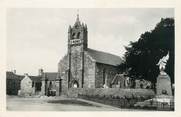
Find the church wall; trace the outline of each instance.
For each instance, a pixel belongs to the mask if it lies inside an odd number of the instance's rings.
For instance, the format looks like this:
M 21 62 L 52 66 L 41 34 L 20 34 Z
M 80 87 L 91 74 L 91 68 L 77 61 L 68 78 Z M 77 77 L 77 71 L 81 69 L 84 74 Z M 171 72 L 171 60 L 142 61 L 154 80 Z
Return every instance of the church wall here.
M 108 65 L 99 63 L 96 63 L 96 73 L 95 84 L 95 88 L 103 88 L 104 82 L 104 77 L 105 79 L 105 83 L 110 89 L 111 85 L 111 82 L 116 74 L 119 72 L 117 67 L 115 66 Z
M 67 70 L 68 70 L 68 56 L 66 54 L 60 61 L 58 64 L 58 72 L 60 76 Z
M 62 78 L 61 76 L 62 80 L 61 84 L 62 88 L 60 92 L 61 95 L 66 95 L 68 90 L 68 72 L 66 72 L 63 76 L 62 74 Z
M 61 84 L 61 88 L 62 88 L 60 93 L 62 94 L 60 95 L 66 95 L 68 88 L 68 56 L 66 56 L 68 55 L 64 56 L 62 60 L 61 59 L 58 65 L 58 71 L 59 75 L 61 78 L 62 79 Z
M 72 46 L 71 49 L 71 61 L 70 65 L 71 63 L 70 72 L 70 84 L 71 82 L 70 86 L 73 87 L 74 80 L 75 81 L 79 82 L 78 83 L 78 87 L 83 87 L 81 86 L 82 84 L 82 57 L 81 48 L 83 47 L 79 46 L 75 45 L 77 46 Z
M 84 65 L 84 86 L 82 87 L 87 88 L 95 88 L 95 63 L 90 56 L 86 53 L 85 52 Z

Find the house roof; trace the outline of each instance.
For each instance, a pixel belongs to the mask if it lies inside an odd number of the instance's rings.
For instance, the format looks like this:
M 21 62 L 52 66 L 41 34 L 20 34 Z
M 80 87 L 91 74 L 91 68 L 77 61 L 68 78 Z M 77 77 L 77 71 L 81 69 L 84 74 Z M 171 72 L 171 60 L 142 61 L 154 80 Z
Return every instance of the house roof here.
M 88 48 L 87 47 L 87 51 L 90 56 L 98 63 L 101 63 L 110 65 L 117 66 L 121 64 L 122 60 L 120 57 L 112 54 L 100 51 L 95 50 Z
M 46 79 L 51 80 L 56 80 L 58 73 L 56 72 L 45 72 L 44 74 Z
M 41 82 L 42 77 L 40 76 L 28 76 L 32 81 L 37 82 Z
M 6 78 L 9 79 L 21 80 L 25 77 L 22 75 L 18 75 L 10 71 L 7 71 L 6 74 Z
M 22 75 L 19 75 L 15 74 L 12 72 L 8 72 L 10 71 L 6 72 L 6 75 L 7 79 L 12 79 L 21 80 L 26 76 Z M 55 80 L 57 78 L 57 74 L 59 73 L 56 72 L 45 72 L 44 74 L 46 79 L 47 78 L 49 80 Z M 30 76 L 28 75 L 29 78 L 33 81 L 37 82 L 41 82 L 42 78 L 42 76 Z

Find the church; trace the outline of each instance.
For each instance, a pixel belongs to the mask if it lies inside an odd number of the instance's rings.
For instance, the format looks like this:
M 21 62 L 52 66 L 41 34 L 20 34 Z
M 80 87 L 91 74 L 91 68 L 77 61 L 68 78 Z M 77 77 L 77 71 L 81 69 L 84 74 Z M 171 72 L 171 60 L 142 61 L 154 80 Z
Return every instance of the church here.
M 128 77 L 119 69 L 119 65 L 122 63 L 122 59 L 118 56 L 109 53 L 96 50 L 88 48 L 88 29 L 86 24 L 82 23 L 79 19 L 79 15 L 78 14 L 76 20 L 73 26 L 69 26 L 68 31 L 68 35 L 67 54 L 59 61 L 58 66 L 58 72 L 45 72 L 40 68 L 37 76 L 29 76 L 17 75 L 16 73 L 8 72 L 6 76 L 7 78 L 7 95 L 18 95 L 18 92 L 21 91 L 21 94 L 35 95 L 58 96 L 62 95 L 66 95 L 73 90 L 85 89 L 108 88 L 151 88 L 151 83 L 144 80 L 140 81 Z M 28 86 L 27 84 L 28 81 Z
M 58 66 L 58 72 L 61 84 L 58 92 L 62 94 L 66 94 L 70 87 L 71 88 L 111 88 L 111 83 L 115 75 L 119 73 L 120 71 L 118 67 L 122 62 L 122 59 L 118 56 L 108 53 L 99 51 L 89 48 L 88 47 L 88 29 L 86 24 L 82 23 L 79 19 L 79 15 L 78 14 L 74 25 L 73 26 L 69 26 L 68 31 L 68 51 L 66 55 L 59 61 Z

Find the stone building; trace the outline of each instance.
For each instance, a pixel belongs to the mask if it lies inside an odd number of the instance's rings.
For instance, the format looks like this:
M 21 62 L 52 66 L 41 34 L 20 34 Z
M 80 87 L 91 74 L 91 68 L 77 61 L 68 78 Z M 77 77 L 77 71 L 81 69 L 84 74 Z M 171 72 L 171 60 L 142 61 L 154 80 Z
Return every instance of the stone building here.
M 58 90 L 60 85 L 58 85 L 56 84 L 57 78 L 57 74 L 59 73 L 55 72 L 44 72 L 42 71 L 44 70 L 40 69 L 41 74 L 39 75 L 42 76 L 41 83 L 42 81 L 41 90 L 41 94 L 44 95 L 48 96 L 52 96 L 59 95 L 55 93 L 57 92 L 56 91 L 58 92 L 56 93 L 60 92 Z
M 77 14 L 77 18 L 75 23 L 73 26 L 69 26 L 68 33 L 68 51 L 66 55 L 59 61 L 58 68 L 59 78 L 60 78 L 59 82 L 61 82 L 61 87 L 59 91 L 60 92 L 64 94 L 66 94 L 67 90 L 70 88 L 103 88 L 104 86 L 109 87 L 111 87 L 111 82 L 116 74 L 119 72 L 118 65 L 120 65 L 122 61 L 120 57 L 112 54 L 95 50 L 88 48 L 88 29 L 86 24 L 80 22 L 79 17 Z
M 20 85 L 20 89 L 18 93 L 18 95 L 25 96 L 31 96 L 35 94 L 35 89 L 33 85 L 34 83 L 33 82 L 28 75 L 29 74 L 25 74 L 25 76 L 21 81 Z
M 18 90 L 20 90 L 20 83 L 24 76 L 20 75 L 18 75 L 14 72 L 8 71 L 6 73 L 6 94 L 11 95 L 18 95 Z
M 57 84 L 57 72 L 43 72 L 43 69 L 40 69 L 39 72 L 40 73 L 36 76 L 26 75 L 28 74 L 22 75 L 18 75 L 12 72 L 6 72 L 6 93 L 9 95 L 18 95 L 18 93 L 22 96 L 27 96 L 40 95 L 55 96 L 57 90 L 57 94 L 59 92 L 60 84 Z

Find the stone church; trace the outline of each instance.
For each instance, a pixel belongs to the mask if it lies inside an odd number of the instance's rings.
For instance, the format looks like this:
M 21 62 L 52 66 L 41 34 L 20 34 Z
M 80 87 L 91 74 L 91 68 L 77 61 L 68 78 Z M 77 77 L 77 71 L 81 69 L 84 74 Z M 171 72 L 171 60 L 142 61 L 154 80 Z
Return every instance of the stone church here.
M 69 88 L 109 88 L 111 87 L 111 83 L 114 77 L 117 73 L 119 73 L 118 65 L 120 65 L 122 61 L 120 57 L 109 53 L 103 52 L 88 48 L 88 29 L 86 24 L 82 23 L 79 19 L 79 15 L 77 15 L 76 21 L 74 25 L 73 26 L 69 26 L 68 33 L 68 51 L 66 55 L 59 61 L 58 66 L 58 72 L 61 84 L 61 85 L 58 92 L 60 92 L 65 95 Z

